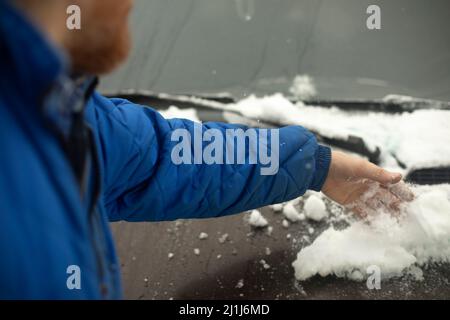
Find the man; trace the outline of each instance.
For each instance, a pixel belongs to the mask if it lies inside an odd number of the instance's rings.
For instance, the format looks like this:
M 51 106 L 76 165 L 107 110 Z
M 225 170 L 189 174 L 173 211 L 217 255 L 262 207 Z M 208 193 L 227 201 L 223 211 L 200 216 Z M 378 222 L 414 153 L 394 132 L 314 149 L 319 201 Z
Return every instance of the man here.
M 336 152 L 317 144 L 314 136 L 302 127 L 295 126 L 279 129 L 279 171 L 274 175 L 260 175 L 260 164 L 196 165 L 175 165 L 171 159 L 171 132 L 181 128 L 193 131 L 194 125 L 191 121 L 163 119 L 156 111 L 119 99 L 107 99 L 94 91 L 95 75 L 107 74 L 124 60 L 130 48 L 127 23 L 132 0 L 0 0 L 0 171 L 0 298 L 83 299 L 121 298 L 121 289 L 118 264 L 108 224 L 112 221 L 155 221 L 223 216 L 296 198 L 309 189 L 323 192 L 332 199 L 344 205 L 360 203 L 359 210 L 362 214 L 365 205 L 396 209 L 403 199 L 388 186 L 401 181 L 401 175 L 388 172 L 366 161 Z M 82 9 L 82 30 L 69 30 L 66 26 L 66 8 L 74 3 Z M 223 131 L 244 126 L 209 123 L 202 128 L 214 128 Z M 361 197 L 370 185 L 382 185 L 373 198 Z

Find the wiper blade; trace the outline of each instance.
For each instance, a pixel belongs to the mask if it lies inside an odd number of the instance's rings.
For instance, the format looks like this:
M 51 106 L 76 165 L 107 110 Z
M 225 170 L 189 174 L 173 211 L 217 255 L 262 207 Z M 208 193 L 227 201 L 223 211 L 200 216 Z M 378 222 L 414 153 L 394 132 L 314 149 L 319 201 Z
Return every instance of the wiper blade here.
M 266 127 L 282 127 L 290 124 L 271 121 L 270 120 L 252 119 L 238 111 L 230 108 L 227 105 L 235 103 L 233 98 L 220 96 L 216 97 L 201 96 L 157 94 L 151 92 L 141 91 L 126 91 L 113 94 L 104 94 L 108 97 L 118 97 L 132 101 L 134 103 L 154 107 L 158 109 L 166 109 L 174 105 L 181 109 L 193 108 L 197 110 L 199 118 L 205 122 L 211 121 L 222 122 L 228 122 L 231 114 L 236 122 L 240 122 L 247 125 Z M 381 152 L 378 147 L 372 148 L 365 142 L 363 138 L 353 135 L 348 135 L 347 139 L 328 136 L 325 133 L 309 129 L 317 136 L 318 140 L 326 144 L 330 145 L 357 153 L 367 158 L 372 162 L 376 164 L 380 163 L 380 156 Z
M 427 99 L 423 99 L 397 95 L 390 95 L 381 100 L 366 100 L 362 99 L 356 100 L 327 100 L 317 99 L 302 101 L 306 105 L 325 107 L 336 107 L 342 110 L 347 111 L 383 112 L 388 113 L 397 113 L 412 112 L 418 110 L 429 109 L 440 110 L 450 110 L 450 102 Z M 297 99 L 297 101 L 293 100 L 292 102 L 299 102 Z
M 390 95 L 381 100 L 359 99 L 340 100 L 328 99 L 310 99 L 301 101 L 293 98 L 288 99 L 293 103 L 302 102 L 306 105 L 310 106 L 325 107 L 335 107 L 345 111 L 379 112 L 392 113 L 397 113 L 412 112 L 416 110 L 430 109 L 439 110 L 450 110 L 450 102 L 428 99 L 424 99 L 398 95 Z M 183 94 L 177 95 L 160 94 L 149 91 L 128 90 L 106 94 L 106 96 L 113 97 L 119 96 L 129 100 L 147 102 L 150 100 L 158 101 L 159 103 L 166 102 L 170 105 L 170 102 L 182 102 L 184 106 L 191 105 L 190 107 L 200 107 L 204 106 L 211 108 L 215 103 L 222 104 L 230 104 L 238 102 L 233 97 L 226 95 L 201 95 Z

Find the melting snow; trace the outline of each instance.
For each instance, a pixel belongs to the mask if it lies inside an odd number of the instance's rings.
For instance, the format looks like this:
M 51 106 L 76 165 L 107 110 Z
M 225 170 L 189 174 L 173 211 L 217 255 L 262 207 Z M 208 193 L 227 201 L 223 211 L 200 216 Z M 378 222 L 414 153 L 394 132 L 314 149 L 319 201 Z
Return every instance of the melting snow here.
M 328 217 L 328 212 L 325 204 L 321 197 L 320 197 L 316 195 L 311 195 L 305 202 L 304 206 L 304 210 L 307 218 L 311 219 L 315 221 L 321 221 L 326 218 Z
M 299 252 L 293 266 L 295 270 L 295 275 L 298 280 L 305 280 L 317 274 L 325 276 L 334 274 L 339 277 L 347 277 L 351 279 L 357 279 L 352 275 L 359 274 L 365 275 L 368 267 L 374 265 L 379 267 L 384 278 L 399 276 L 407 272 L 412 272 L 420 278 L 419 267 L 431 262 L 450 262 L 450 185 L 438 186 L 424 186 L 414 188 L 417 198 L 411 203 L 404 206 L 402 216 L 398 219 L 386 213 L 381 213 L 371 219 L 370 223 L 363 221 L 355 221 L 347 228 L 343 230 L 337 230 L 331 227 L 320 235 L 312 244 Z
M 390 158 L 389 153 L 395 154 L 398 159 L 410 169 L 421 167 L 428 167 L 450 165 L 450 144 L 444 142 L 445 137 L 450 137 L 450 111 L 442 110 L 417 110 L 409 113 L 393 114 L 366 112 L 348 112 L 335 108 L 328 108 L 313 106 L 306 106 L 301 102 L 294 104 L 281 94 L 276 94 L 260 98 L 252 96 L 231 106 L 230 109 L 238 111 L 250 118 L 286 125 L 301 125 L 322 135 L 329 138 L 346 139 L 351 135 L 362 137 L 369 148 L 374 151 L 376 147 L 381 147 L 383 159 L 386 164 Z
M 295 222 L 299 221 L 304 220 L 304 215 L 299 213 L 297 209 L 295 207 L 293 202 L 291 201 L 286 204 L 283 209 L 283 213 L 286 218 L 287 219 L 291 222 Z
M 317 95 L 317 93 L 315 85 L 312 78 L 307 75 L 299 75 L 294 78 L 294 79 L 293 83 L 289 91 L 293 94 L 294 97 L 300 100 L 303 100 L 312 98 Z
M 169 109 L 162 111 L 158 112 L 166 119 L 175 119 L 173 118 L 185 119 L 190 120 L 196 122 L 201 122 L 199 118 L 198 119 L 197 111 L 194 109 L 181 109 L 175 106 L 170 106 Z
M 259 228 L 265 227 L 268 225 L 268 221 L 263 217 L 259 210 L 253 210 L 250 215 L 249 220 L 249 224 L 254 227 Z
M 199 235 L 199 239 L 202 240 L 206 240 L 208 238 L 208 234 L 204 232 L 201 232 Z

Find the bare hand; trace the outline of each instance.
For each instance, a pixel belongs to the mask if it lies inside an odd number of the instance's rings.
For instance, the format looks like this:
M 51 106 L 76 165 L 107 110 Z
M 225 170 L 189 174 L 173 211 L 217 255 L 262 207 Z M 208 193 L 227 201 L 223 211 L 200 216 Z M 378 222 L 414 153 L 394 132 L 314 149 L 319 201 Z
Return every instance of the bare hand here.
M 333 152 L 329 173 L 322 190 L 324 194 L 334 201 L 344 206 L 348 207 L 361 216 L 365 216 L 381 210 L 389 212 L 394 212 L 398 211 L 401 204 L 406 201 L 412 201 L 414 196 L 407 186 L 401 180 L 403 176 L 399 173 L 389 172 L 361 158 L 351 156 L 341 152 Z

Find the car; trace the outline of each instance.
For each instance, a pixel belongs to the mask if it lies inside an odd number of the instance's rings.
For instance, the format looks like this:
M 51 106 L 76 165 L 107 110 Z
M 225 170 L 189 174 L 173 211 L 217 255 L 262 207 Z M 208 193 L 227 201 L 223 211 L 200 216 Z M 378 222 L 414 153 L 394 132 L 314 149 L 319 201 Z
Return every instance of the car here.
M 255 1 L 251 0 L 178 2 L 140 0 L 132 20 L 136 43 L 130 62 L 118 72 L 101 80 L 101 92 L 112 97 L 119 97 L 160 110 L 167 117 L 186 117 L 199 121 L 237 122 L 253 126 L 270 128 L 295 124 L 302 125 L 314 132 L 322 143 L 362 156 L 377 164 L 402 172 L 409 183 L 419 185 L 435 185 L 450 184 L 450 127 L 450 80 L 448 69 L 450 62 L 450 45 L 447 14 L 450 9 L 449 1 L 437 0 L 431 6 L 424 0 L 372 1 Z M 337 221 L 308 219 L 301 223 L 287 223 L 279 208 L 269 207 L 260 209 L 270 226 L 262 229 L 250 226 L 244 215 L 209 220 L 166 222 L 151 224 L 117 223 L 113 228 L 121 260 L 126 297 L 144 299 L 286 299 L 355 298 L 359 299 L 450 298 L 450 269 L 448 263 L 429 264 L 421 282 L 408 275 L 382 280 L 382 290 L 370 289 L 364 281 L 353 281 L 332 275 L 297 281 L 292 264 L 298 252 L 309 245 L 332 225 L 349 225 L 341 208 L 324 198 L 326 207 L 333 217 L 345 217 Z M 381 9 L 381 30 L 371 30 L 366 27 L 367 7 L 377 3 Z M 305 198 L 294 201 L 295 207 L 302 213 Z M 209 234 L 207 238 L 199 239 L 199 234 Z

